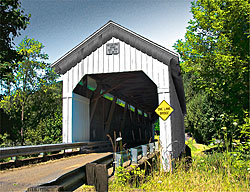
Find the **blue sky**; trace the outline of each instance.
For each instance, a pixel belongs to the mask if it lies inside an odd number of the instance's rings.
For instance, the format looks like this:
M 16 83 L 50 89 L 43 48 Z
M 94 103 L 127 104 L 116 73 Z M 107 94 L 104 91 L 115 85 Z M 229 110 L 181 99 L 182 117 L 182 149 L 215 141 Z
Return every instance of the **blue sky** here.
M 111 20 L 159 44 L 171 50 L 173 50 L 172 46 L 177 40 L 183 38 L 189 21 L 193 17 L 190 12 L 191 0 L 21 0 L 21 5 L 26 14 L 31 14 L 31 18 L 30 23 L 25 31 L 21 31 L 21 36 L 15 38 L 15 45 L 18 45 L 25 36 L 39 41 L 45 45 L 44 51 L 50 56 L 48 62 L 52 63 L 58 59 L 110 20 Z

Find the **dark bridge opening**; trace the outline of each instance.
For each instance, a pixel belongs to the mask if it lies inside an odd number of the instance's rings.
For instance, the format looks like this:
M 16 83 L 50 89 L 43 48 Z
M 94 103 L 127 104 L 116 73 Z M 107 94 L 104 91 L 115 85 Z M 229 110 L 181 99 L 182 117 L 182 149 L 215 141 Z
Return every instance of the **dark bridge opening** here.
M 136 71 L 132 72 L 93 74 L 84 76 L 76 87 L 73 92 L 90 99 L 90 141 L 99 141 L 108 140 L 107 133 L 114 139 L 114 131 L 117 136 L 122 136 L 124 142 L 141 144 L 144 143 L 149 142 L 153 135 L 152 123 L 157 119 L 157 117 L 154 111 L 158 105 L 158 100 L 157 87 L 151 79 L 142 71 Z

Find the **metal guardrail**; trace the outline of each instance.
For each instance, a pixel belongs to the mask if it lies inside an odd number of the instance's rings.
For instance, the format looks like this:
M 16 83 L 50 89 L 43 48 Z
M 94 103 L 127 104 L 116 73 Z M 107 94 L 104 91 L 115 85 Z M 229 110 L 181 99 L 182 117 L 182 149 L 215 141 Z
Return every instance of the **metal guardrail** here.
M 4 158 L 21 156 L 28 155 L 43 153 L 58 151 L 70 149 L 80 148 L 82 150 L 89 150 L 93 148 L 95 148 L 109 146 L 111 145 L 109 141 L 101 141 L 99 142 L 84 142 L 70 143 L 52 144 L 42 145 L 26 146 L 8 147 L 4 148 L 0 148 L 0 159 L 4 159 Z
M 109 141 L 100 141 L 96 142 L 86 142 L 66 143 L 54 144 L 36 145 L 26 146 L 8 147 L 0 148 L 0 159 L 4 159 L 4 158 L 21 156 L 28 155 L 43 153 L 58 151 L 64 150 L 77 148 L 81 148 L 81 150 L 87 150 L 92 147 L 94 148 L 96 147 L 108 145 L 111 145 Z M 130 143 L 133 141 L 125 141 L 125 143 Z
M 42 184 L 38 186 L 31 187 L 27 189 L 28 192 L 35 191 L 72 191 L 76 189 L 87 182 L 86 173 L 86 165 L 84 165 L 80 167 L 65 174 L 50 182 Z M 90 163 L 106 164 L 108 169 L 109 168 L 112 166 L 113 158 L 113 154 L 109 154 L 109 155 L 103 157 L 99 159 L 92 162 Z
M 87 178 L 86 167 L 88 164 L 85 165 L 69 172 L 65 174 L 50 182 L 37 186 L 31 187 L 27 189 L 28 192 L 39 191 L 72 191 L 84 184 L 87 184 Z M 126 153 L 126 151 L 119 152 L 114 155 L 115 154 L 110 154 L 106 156 L 91 162 L 91 164 L 101 164 L 105 165 L 107 169 L 113 166 L 113 161 L 114 161 L 113 157 L 117 158 L 117 155 L 121 154 L 124 159 L 129 156 L 128 161 L 130 159 L 131 155 L 131 149 L 126 150 L 130 153 Z M 147 146 L 147 151 L 146 156 L 151 155 L 153 154 L 154 150 L 158 151 L 158 145 L 155 143 L 151 143 L 147 145 L 141 145 L 134 148 L 135 150 L 139 150 L 143 157 L 143 146 Z M 117 160 L 119 163 L 119 160 L 115 159 L 115 163 Z M 152 149 L 150 151 L 150 145 Z

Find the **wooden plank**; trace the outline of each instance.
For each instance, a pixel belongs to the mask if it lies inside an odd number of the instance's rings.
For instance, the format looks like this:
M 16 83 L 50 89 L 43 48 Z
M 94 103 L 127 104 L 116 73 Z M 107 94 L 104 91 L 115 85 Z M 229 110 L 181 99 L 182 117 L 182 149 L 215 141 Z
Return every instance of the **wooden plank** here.
M 138 109 L 139 108 L 135 107 L 134 118 L 133 117 L 134 124 L 134 128 L 133 126 L 134 130 L 135 134 L 136 132 L 136 137 L 138 134 L 140 138 L 139 126 L 138 117 L 139 113 L 138 115 Z
M 134 102 L 134 100 L 127 97 L 123 95 L 116 91 L 113 91 L 115 95 L 117 95 L 119 99 L 121 99 L 126 102 L 127 102 L 132 105 L 135 106 L 137 106 L 137 104 L 138 103 Z
M 140 140 L 142 140 L 141 129 L 139 126 L 139 134 Z
M 117 54 L 119 55 L 113 55 L 114 61 L 113 65 L 114 63 L 114 72 L 119 72 L 120 70 L 120 55 L 122 54 Z M 120 41 L 118 39 L 114 38 L 113 38 L 115 43 L 119 42 L 120 44 Z
M 132 128 L 132 138 L 134 142 L 135 140 L 134 130 Z
M 92 63 L 93 67 L 93 73 L 98 73 L 99 71 L 99 49 L 98 49 L 94 52 L 93 53 L 93 65 Z
M 126 101 L 123 114 L 122 121 L 120 129 L 121 133 L 124 129 L 126 121 L 126 116 L 128 108 L 128 105 Z
M 90 122 L 90 124 L 92 120 L 94 116 L 94 114 L 95 112 L 97 107 L 98 101 L 100 97 L 97 97 L 99 98 L 94 100 L 92 99 L 91 100 L 91 106 L 90 104 L 91 108 Z M 97 84 L 97 87 L 92 96 L 92 98 L 99 96 L 97 95 L 100 95 L 101 87 L 101 85 L 99 84 Z
M 98 95 L 93 98 L 93 102 L 94 101 L 98 99 L 104 95 L 111 92 L 113 90 L 117 88 L 123 84 L 123 82 L 120 83 L 116 85 L 117 86 L 112 87 L 108 90 L 104 92 L 103 93 Z
M 91 185 L 94 186 L 95 184 L 95 173 L 94 175 L 96 165 L 98 164 L 95 163 L 90 163 L 86 164 L 86 173 L 87 185 Z
M 113 116 L 115 110 L 117 97 L 116 95 L 113 99 L 112 104 L 111 102 L 111 106 L 109 112 L 108 118 L 105 124 L 106 124 L 105 128 L 105 132 L 107 135 L 110 131 L 110 127 Z
M 93 51 L 88 57 L 88 74 L 92 74 L 93 72 L 94 67 L 93 62 Z
M 136 50 L 136 56 L 137 54 L 136 59 L 136 66 L 137 64 L 136 69 L 138 70 L 142 70 L 142 52 L 138 50 Z
M 106 52 L 106 45 L 105 48 L 105 56 L 107 57 L 108 61 L 108 71 L 106 72 L 113 72 L 113 55 L 107 55 Z M 109 43 L 113 43 L 113 39 L 111 39 L 105 44 Z
M 141 116 L 138 111 L 138 121 L 140 136 L 140 140 L 142 140 L 142 134 L 143 130 L 142 119 L 139 117 Z M 142 112 L 142 111 L 140 108 L 141 112 Z
M 124 62 L 125 66 L 124 67 L 124 71 L 130 71 L 131 68 L 130 65 L 131 67 L 130 62 L 130 46 L 129 45 L 125 43 L 124 45 L 125 45 L 124 51 L 125 55 L 124 53 L 124 60 L 125 58 Z
M 86 169 L 87 183 L 89 185 L 95 186 L 96 191 L 102 191 L 100 192 L 108 191 L 108 176 L 107 165 L 105 164 L 89 163 L 86 165 Z
M 145 132 L 145 139 L 148 139 L 147 134 L 147 130 L 146 121 L 146 117 L 144 116 L 144 112 L 145 112 L 143 109 L 142 114 L 142 122 L 143 128 Z
M 130 125 L 132 132 L 132 136 L 134 142 L 135 140 L 135 136 L 134 125 L 135 127 L 134 120 L 134 115 L 131 113 L 133 113 L 129 108 L 129 110 L 130 114 L 129 112 L 130 117 L 131 127 Z
M 96 191 L 101 192 L 109 191 L 108 190 L 108 171 L 106 165 L 107 164 L 97 164 L 95 168 L 95 172 L 96 180 L 95 185 Z
M 135 51 L 136 49 L 132 47 L 130 47 L 130 61 L 131 71 L 134 71 L 136 69 L 135 64 L 135 58 L 136 56 Z
M 124 67 L 125 63 L 125 43 L 121 41 L 120 42 L 120 55 L 119 53 L 120 61 L 120 69 L 119 70 L 120 72 L 125 71 L 125 65 Z

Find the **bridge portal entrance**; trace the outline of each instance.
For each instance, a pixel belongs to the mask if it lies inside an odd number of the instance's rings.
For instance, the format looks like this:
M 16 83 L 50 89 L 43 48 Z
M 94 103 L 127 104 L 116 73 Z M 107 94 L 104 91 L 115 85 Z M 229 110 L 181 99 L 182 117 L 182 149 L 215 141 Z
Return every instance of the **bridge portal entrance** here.
M 183 150 L 185 145 L 184 116 L 186 112 L 186 108 L 183 85 L 180 71 L 178 54 L 171 51 L 115 23 L 110 21 L 58 60 L 53 65 L 55 71 L 63 75 L 63 141 L 67 143 L 85 141 L 94 141 L 107 140 L 107 134 L 112 136 L 121 134 L 123 140 L 143 143 L 153 139 L 153 124 L 158 118 L 155 111 L 158 105 L 164 100 L 171 105 L 174 111 L 166 121 L 159 119 L 160 129 L 160 142 L 162 147 L 163 161 L 167 164 L 169 157 L 178 157 Z
M 83 77 L 73 91 L 73 127 L 74 133 L 72 142 L 82 141 L 82 135 L 85 135 L 85 140 L 94 141 L 107 140 L 107 134 L 113 137 L 114 133 L 118 136 L 122 136 L 123 140 L 128 141 L 140 141 L 143 143 L 149 142 L 153 135 L 152 123 L 158 118 L 152 111 L 158 106 L 158 98 L 157 87 L 154 82 L 141 71 L 135 71 L 133 72 L 123 72 L 87 75 Z M 88 116 L 86 116 L 87 110 L 89 110 Z

